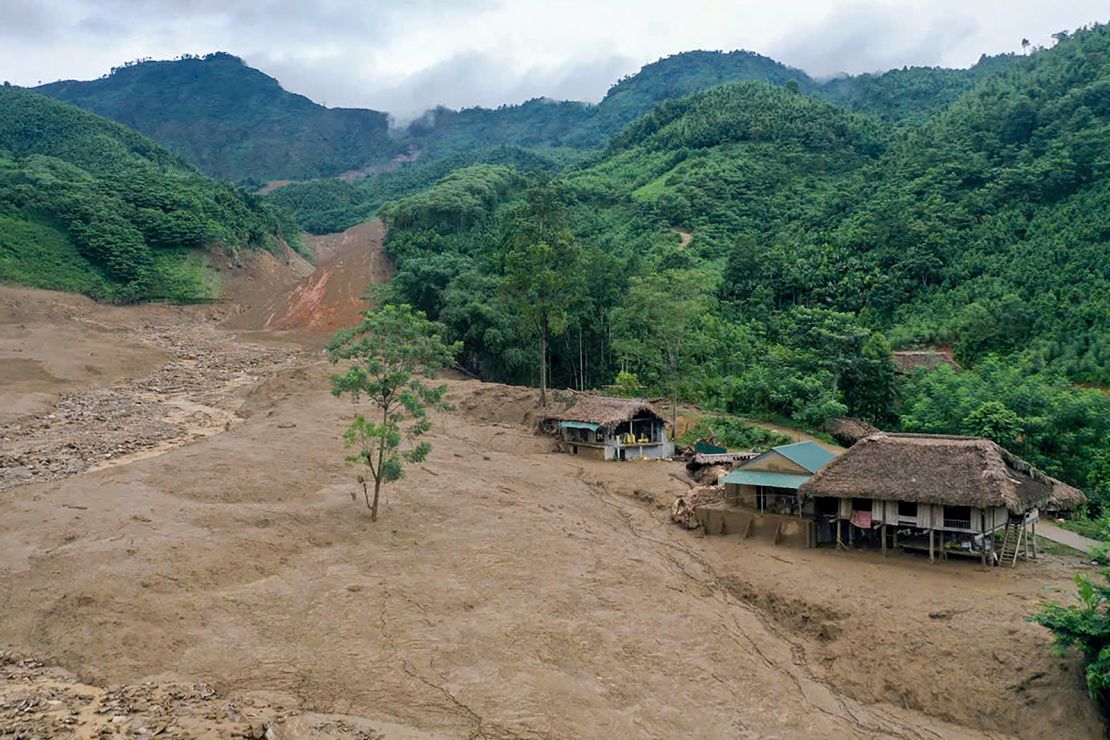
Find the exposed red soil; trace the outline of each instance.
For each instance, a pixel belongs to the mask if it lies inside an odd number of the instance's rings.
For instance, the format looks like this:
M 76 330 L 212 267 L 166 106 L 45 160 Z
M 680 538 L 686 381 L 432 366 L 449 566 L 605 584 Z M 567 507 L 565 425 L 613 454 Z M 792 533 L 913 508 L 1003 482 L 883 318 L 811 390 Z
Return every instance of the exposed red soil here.
M 284 264 L 266 254 L 256 255 L 244 272 L 233 278 L 228 285 L 229 296 L 237 309 L 225 322 L 226 327 L 239 330 L 270 330 L 306 333 L 332 333 L 339 328 L 356 324 L 368 304 L 363 297 L 370 285 L 384 282 L 392 278 L 392 266 L 382 249 L 384 226 L 380 221 L 370 221 L 353 227 L 340 234 L 307 237 L 316 259 L 316 267 L 308 274 L 303 276 L 303 268 L 294 262 Z

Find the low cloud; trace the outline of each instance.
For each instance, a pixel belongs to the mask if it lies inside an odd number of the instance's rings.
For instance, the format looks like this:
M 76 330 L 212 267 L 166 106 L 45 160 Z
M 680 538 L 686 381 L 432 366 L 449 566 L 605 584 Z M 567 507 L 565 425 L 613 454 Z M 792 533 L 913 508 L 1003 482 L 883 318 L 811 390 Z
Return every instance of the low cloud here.
M 881 70 L 908 65 L 967 66 L 982 54 L 1018 50 L 1023 37 L 1046 44 L 1052 32 L 1106 19 L 1105 0 L 802 0 L 778 4 L 716 0 L 687 0 L 679 10 L 668 0 L 331 0 L 0 0 L 0 75 L 24 86 L 63 78 L 92 79 L 129 60 L 225 50 L 278 79 L 286 89 L 335 106 L 376 108 L 406 118 L 433 106 L 494 106 L 538 97 L 598 101 L 613 81 L 660 57 L 690 49 L 747 49 L 763 53 L 818 76 Z

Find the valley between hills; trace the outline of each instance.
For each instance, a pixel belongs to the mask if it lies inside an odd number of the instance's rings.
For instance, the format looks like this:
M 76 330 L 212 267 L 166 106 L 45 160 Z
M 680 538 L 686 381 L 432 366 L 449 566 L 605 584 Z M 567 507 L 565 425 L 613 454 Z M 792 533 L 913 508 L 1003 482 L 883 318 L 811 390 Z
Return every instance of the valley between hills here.
M 319 351 L 331 331 L 295 310 L 321 275 L 264 253 L 226 274 L 227 301 L 203 306 L 102 306 L 80 297 L 23 288 L 0 288 L 0 359 L 6 372 L 4 438 L 0 542 L 0 726 L 39 735 L 410 737 L 730 736 L 903 737 L 1101 736 L 1101 720 L 1087 696 L 1077 661 L 1049 654 L 1047 633 L 1024 619 L 1042 598 L 1069 592 L 1076 557 L 1050 556 L 1011 571 L 952 561 L 939 568 L 918 557 L 785 549 L 763 542 L 693 535 L 669 523 L 669 503 L 690 485 L 680 462 L 609 464 L 554 454 L 552 441 L 532 433 L 539 409 L 535 390 L 447 377 L 452 411 L 435 417 L 434 455 L 389 492 L 382 522 L 357 515 L 347 497 L 354 489 L 337 432 L 351 415 L 351 404 L 327 393 L 330 365 Z M 318 241 L 320 267 L 358 257 L 367 280 L 385 277 L 379 230 L 363 228 L 343 238 Z M 340 313 L 357 294 L 323 291 L 312 315 Z M 71 332 L 71 342 L 40 341 Z

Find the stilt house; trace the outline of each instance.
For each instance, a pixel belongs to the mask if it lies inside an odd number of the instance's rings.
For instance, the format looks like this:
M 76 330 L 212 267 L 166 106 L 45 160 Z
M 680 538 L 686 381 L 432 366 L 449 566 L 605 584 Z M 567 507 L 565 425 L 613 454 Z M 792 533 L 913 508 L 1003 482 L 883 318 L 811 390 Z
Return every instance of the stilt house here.
M 666 419 L 645 399 L 631 399 L 596 396 L 578 396 L 576 402 L 568 408 L 547 417 L 541 422 L 541 426 L 555 430 L 560 440 L 560 449 L 564 452 L 607 460 L 663 459 L 673 457 L 674 445 L 668 438 Z
M 1048 476 L 986 438 L 882 433 L 866 437 L 803 483 L 797 490 L 803 506 L 812 511 L 817 523 L 817 543 L 843 545 L 863 541 L 879 545 L 885 553 L 888 545 L 928 551 L 931 558 L 964 555 L 1012 565 L 1019 556 L 1036 556 L 1035 529 L 1039 509 L 1051 504 L 1056 509 L 1074 509 L 1086 501 L 1082 492 Z

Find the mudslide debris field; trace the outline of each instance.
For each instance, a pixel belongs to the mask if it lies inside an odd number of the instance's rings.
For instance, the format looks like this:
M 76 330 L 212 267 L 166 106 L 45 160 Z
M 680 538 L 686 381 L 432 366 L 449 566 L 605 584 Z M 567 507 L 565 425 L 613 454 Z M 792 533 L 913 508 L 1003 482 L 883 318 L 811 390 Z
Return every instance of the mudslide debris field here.
M 318 337 L 302 341 L 274 316 L 300 304 L 297 280 L 283 279 L 284 293 L 241 312 L 222 307 L 109 307 L 48 292 L 0 288 L 0 367 L 6 371 L 2 397 L 13 411 L 0 418 L 0 590 L 0 732 L 98 737 L 103 729 L 133 734 L 355 737 L 1101 737 L 1102 723 L 1087 696 L 1077 659 L 1052 657 L 1047 632 L 1023 619 L 1043 598 L 1071 594 L 1075 560 L 1056 556 L 1009 572 L 956 561 L 933 567 L 921 558 L 778 548 L 768 544 L 698 536 L 668 523 L 669 504 L 687 488 L 681 463 L 602 463 L 556 454 L 550 441 L 532 433 L 538 399 L 530 389 L 447 379 L 453 411 L 435 416 L 431 458 L 388 489 L 382 519 L 374 525 L 349 496 L 355 485 L 338 436 L 354 409 L 331 395 Z M 375 254 L 349 254 L 341 244 L 317 264 L 384 265 L 378 234 Z M 325 325 L 344 319 L 357 295 L 320 292 Z

